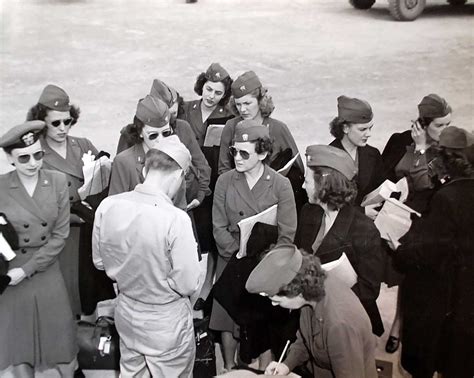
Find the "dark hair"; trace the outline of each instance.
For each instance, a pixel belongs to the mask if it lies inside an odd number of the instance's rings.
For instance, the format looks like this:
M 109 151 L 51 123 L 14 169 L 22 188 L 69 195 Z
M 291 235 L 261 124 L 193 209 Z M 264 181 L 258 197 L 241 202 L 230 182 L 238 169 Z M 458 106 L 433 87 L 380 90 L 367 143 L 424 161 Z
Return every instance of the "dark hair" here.
M 38 103 L 29 109 L 26 118 L 27 121 L 37 120 L 44 121 L 48 113 L 51 109 L 43 105 Z M 80 114 L 80 108 L 72 104 L 69 112 L 72 119 L 71 126 L 76 124 L 79 118 Z
M 315 188 L 316 190 L 314 199 L 319 199 L 321 202 L 326 204 L 330 210 L 338 210 L 345 206 L 353 203 L 357 195 L 357 188 L 355 180 L 350 180 L 340 172 L 330 167 L 314 167 L 310 166 L 310 168 L 313 173 L 313 178 L 315 182 Z
M 325 295 L 324 282 L 327 276 L 327 274 L 321 266 L 320 260 L 318 257 L 301 250 L 300 251 L 303 256 L 302 264 L 298 273 L 292 281 L 280 289 L 278 295 L 292 298 L 301 294 L 304 299 L 308 301 L 314 301 L 318 302 L 322 300 Z
M 160 150 L 154 149 L 150 149 L 145 156 L 145 172 L 147 172 L 151 169 L 154 170 L 158 170 L 166 172 L 170 172 L 175 171 L 181 169 L 178 163 L 168 155 Z
M 224 86 L 224 94 L 220 101 L 219 100 L 219 105 L 224 106 L 226 105 L 231 95 L 231 86 L 233 82 L 233 81 L 228 75 L 227 77 L 220 81 Z M 202 97 L 203 87 L 207 81 L 212 81 L 207 78 L 205 73 L 203 72 L 198 75 L 198 76 L 195 83 L 194 88 L 195 93 Z
M 260 87 L 248 93 L 257 99 L 262 117 L 269 117 L 275 108 L 272 98 L 268 93 L 268 90 L 264 87 Z M 235 104 L 235 100 L 234 96 L 231 96 L 229 102 L 229 107 L 233 114 L 238 116 L 239 113 Z
M 266 157 L 262 162 L 267 164 L 273 151 L 273 141 L 269 138 L 258 138 L 257 140 L 250 142 L 255 145 L 255 152 L 258 154 L 262 154 L 266 152 L 267 152 L 267 156 Z M 235 140 L 232 140 L 232 146 L 235 142 Z
M 427 128 L 430 124 L 435 118 L 431 117 L 418 117 L 417 121 L 421 126 L 423 129 Z
M 438 156 L 441 160 L 441 164 L 444 171 L 450 178 L 459 178 L 472 177 L 474 174 L 474 167 L 472 161 L 471 163 L 463 150 L 447 148 L 445 147 L 438 147 L 436 151 Z
M 142 121 L 135 116 L 134 117 L 133 122 L 125 127 L 127 133 L 127 137 L 133 145 L 142 143 L 143 140 L 141 136 L 142 131 L 145 125 Z M 170 122 L 170 127 L 173 131 L 174 134 L 174 127 L 176 123 L 176 119 L 171 121 Z
M 344 127 L 347 126 L 349 127 L 353 125 L 352 124 L 345 120 L 337 116 L 330 122 L 330 132 L 335 138 L 339 140 L 343 139 L 344 135 Z

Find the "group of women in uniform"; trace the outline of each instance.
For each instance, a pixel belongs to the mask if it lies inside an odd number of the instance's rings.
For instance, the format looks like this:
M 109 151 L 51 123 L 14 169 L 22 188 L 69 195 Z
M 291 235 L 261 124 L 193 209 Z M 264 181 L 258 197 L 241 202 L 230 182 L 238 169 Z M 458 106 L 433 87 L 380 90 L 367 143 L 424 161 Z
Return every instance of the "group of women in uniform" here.
M 200 100 L 184 101 L 176 90 L 158 79 L 154 80 L 149 94 L 139 100 L 133 122 L 122 129 L 108 189 L 109 195 L 131 190 L 143 180 L 144 154 L 170 135 L 176 135 L 192 154 L 192 166 L 173 201 L 191 217 L 201 253 L 208 253 L 207 276 L 195 308 L 202 309 L 214 282 L 226 275 L 235 274 L 235 282 L 244 280 L 272 242 L 278 245 L 291 243 L 318 257 L 323 265 L 347 257 L 357 277 L 350 286 L 362 305 L 374 335 L 383 335 L 384 328 L 376 302 L 382 281 L 401 286 L 396 315 L 386 349 L 392 353 L 403 340 L 402 363 L 415 377 L 428 377 L 436 370 L 459 377 L 466 371 L 459 367 L 457 350 L 473 351 L 472 308 L 467 290 L 472 294 L 472 238 L 468 224 L 474 201 L 472 197 L 473 173 L 472 133 L 450 126 L 451 108 L 443 98 L 435 94 L 426 95 L 418 105 L 419 117 L 406 132 L 392 135 L 382 154 L 367 143 L 373 127 L 372 107 L 364 100 L 342 96 L 337 99 L 337 115 L 328 126 L 335 140 L 328 146 L 312 145 L 306 149 L 306 172 L 290 129 L 286 124 L 271 117 L 274 107 L 271 97 L 254 71 L 246 71 L 234 80 L 220 64 L 213 63 L 197 77 L 194 89 Z M 0 376 L 33 376 L 35 369 L 56 368 L 68 376 L 77 368 L 74 319 L 90 310 L 99 300 L 113 297 L 112 283 L 105 277 L 96 277 L 87 288 L 80 287 L 79 279 L 90 272 L 80 262 L 91 236 L 77 210 L 81 203 L 77 190 L 84 182 L 82 156 L 89 152 L 98 156 L 98 151 L 88 139 L 69 136 L 69 132 L 79 119 L 79 108 L 71 104 L 66 91 L 54 85 L 44 87 L 37 104 L 27 112 L 27 122 L 12 128 L 0 138 L 0 144 L 15 170 L 0 177 L 0 211 L 18 234 L 19 246 L 8 270 L 10 284 L 0 297 Z M 387 179 L 394 180 L 407 177 L 410 191 L 407 204 L 424 216 L 411 228 L 420 230 L 415 236 L 410 231 L 395 251 L 389 248 L 372 221 L 379 209 L 375 206 L 360 208 L 363 197 Z M 260 242 L 258 256 L 249 249 L 248 266 L 235 270 L 235 257 L 240 248 L 239 221 L 257 214 L 275 205 L 277 209 L 275 225 L 266 243 Z M 209 327 L 221 336 L 225 370 L 233 369 L 239 340 L 243 340 L 238 315 L 216 296 L 212 302 Z M 259 357 L 262 370 L 283 346 L 270 342 L 247 346 L 248 356 Z M 335 372 L 337 361 L 329 356 L 324 369 Z M 220 141 L 209 137 L 210 128 L 221 129 Z M 236 290 L 231 276 L 221 292 Z M 434 304 L 435 293 L 445 299 L 440 307 Z M 296 340 L 297 325 L 290 326 L 291 339 Z M 423 311 L 423 316 L 417 316 L 421 305 L 438 311 Z M 449 364 L 438 364 L 441 351 Z M 449 342 L 450 349 L 440 347 Z

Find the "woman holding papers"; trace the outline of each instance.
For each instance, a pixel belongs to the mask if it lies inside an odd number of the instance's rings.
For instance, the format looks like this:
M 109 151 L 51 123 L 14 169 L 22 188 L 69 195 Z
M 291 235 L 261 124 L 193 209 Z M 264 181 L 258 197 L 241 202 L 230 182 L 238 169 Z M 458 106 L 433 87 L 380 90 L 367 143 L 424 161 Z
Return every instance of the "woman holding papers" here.
M 74 321 L 65 284 L 59 267 L 58 258 L 64 247 L 69 231 L 69 195 L 66 176 L 62 173 L 42 169 L 44 151 L 39 139 L 46 124 L 41 121 L 31 121 L 12 128 L 0 137 L 0 146 L 6 153 L 8 160 L 16 168 L 11 172 L 0 176 L 0 207 L 18 234 L 18 249 L 15 250 L 16 256 L 10 261 L 8 275 L 11 279 L 9 285 L 0 297 L 0 377 L 33 377 L 35 372 L 50 368 L 56 368 L 62 377 L 73 377 L 77 350 Z
M 69 199 L 71 206 L 81 201 L 77 190 L 84 184 L 83 169 L 83 155 L 89 153 L 95 156 L 99 153 L 94 145 L 86 138 L 72 137 L 68 135 L 72 127 L 77 123 L 80 113 L 79 108 L 71 104 L 69 97 L 63 89 L 54 85 L 47 85 L 41 94 L 37 104 L 30 109 L 27 115 L 27 120 L 40 120 L 46 123 L 44 137 L 41 141 L 45 152 L 44 159 L 44 168 L 59 171 L 66 174 L 69 193 Z M 79 263 L 80 259 L 79 246 L 81 238 L 81 232 L 84 222 L 79 216 L 71 213 L 70 222 L 70 232 L 63 251 L 59 256 L 59 261 L 69 294 L 73 312 L 76 316 L 81 314 L 81 302 L 79 284 Z M 84 239 L 90 246 L 91 233 Z
M 379 233 L 373 222 L 356 208 L 353 203 L 357 195 L 355 179 L 356 169 L 354 162 L 346 152 L 332 146 L 314 145 L 306 147 L 307 168 L 305 179 L 305 186 L 310 202 L 304 206 L 299 217 L 298 227 L 294 243 L 299 247 L 318 256 L 324 265 L 340 259 L 343 272 L 341 277 L 352 289 L 359 298 L 371 321 L 373 333 L 379 336 L 383 334 L 384 328 L 376 302 L 379 293 L 384 267 L 384 254 Z
M 357 184 L 357 196 L 355 200 L 355 205 L 360 205 L 365 195 L 375 189 L 384 181 L 383 172 L 383 165 L 380 153 L 377 149 L 367 144 L 368 139 L 370 138 L 372 129 L 374 125 L 372 108 L 368 102 L 355 98 L 350 98 L 345 96 L 341 96 L 337 98 L 338 114 L 330 123 L 330 132 L 336 139 L 329 144 L 345 151 L 354 160 L 357 170 L 356 182 Z
M 460 128 L 451 126 L 444 129 L 439 138 L 439 151 L 437 155 L 444 170 L 450 176 L 450 181 L 442 185 L 433 196 L 429 206 L 430 210 L 423 218 L 413 224 L 409 232 L 400 240 L 401 244 L 394 253 L 394 258 L 398 266 L 406 275 L 401 288 L 401 309 L 402 323 L 401 336 L 403 344 L 401 355 L 402 366 L 416 378 L 432 377 L 436 370 L 444 377 L 463 378 L 474 377 L 474 248 L 474 237 L 472 225 L 472 216 L 474 212 L 474 135 Z
M 222 174 L 218 179 L 215 189 L 213 211 L 213 219 L 214 235 L 218 250 L 216 274 L 218 279 L 231 257 L 238 252 L 240 245 L 239 221 L 262 212 L 272 206 L 277 204 L 277 212 L 276 221 L 278 232 L 277 244 L 292 242 L 296 229 L 296 213 L 294 197 L 289 180 L 268 167 L 265 163 L 272 150 L 272 144 L 269 134 L 269 129 L 252 120 L 244 120 L 238 124 L 232 137 L 233 143 L 229 150 L 234 158 L 236 168 Z M 218 301 L 214 299 L 210 322 L 210 328 L 221 332 L 224 362 L 224 368 L 231 369 L 235 364 L 234 357 L 237 345 L 236 324 L 229 314 Z

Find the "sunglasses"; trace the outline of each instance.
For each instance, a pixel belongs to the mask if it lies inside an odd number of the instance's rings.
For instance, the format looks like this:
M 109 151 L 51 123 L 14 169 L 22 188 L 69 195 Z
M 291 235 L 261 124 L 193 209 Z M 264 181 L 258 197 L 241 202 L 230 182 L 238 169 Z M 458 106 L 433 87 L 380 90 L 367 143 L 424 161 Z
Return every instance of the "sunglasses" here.
M 243 150 L 239 150 L 237 149 L 233 146 L 232 145 L 229 149 L 230 154 L 235 158 L 239 153 L 243 160 L 248 160 L 250 156 L 250 153 L 247 151 Z
M 68 119 L 58 120 L 52 121 L 51 124 L 54 127 L 59 127 L 62 122 L 64 124 L 64 126 L 68 126 L 72 123 L 73 119 L 71 118 L 66 118 Z
M 32 155 L 36 161 L 40 161 L 44 156 L 44 151 L 39 151 L 32 154 L 27 154 L 19 155 L 17 158 L 18 162 L 22 164 L 25 164 L 29 162 L 31 158 Z
M 155 132 L 147 135 L 147 137 L 149 140 L 153 140 L 157 139 L 160 134 L 165 138 L 170 136 L 173 135 L 173 131 L 171 129 L 160 132 Z

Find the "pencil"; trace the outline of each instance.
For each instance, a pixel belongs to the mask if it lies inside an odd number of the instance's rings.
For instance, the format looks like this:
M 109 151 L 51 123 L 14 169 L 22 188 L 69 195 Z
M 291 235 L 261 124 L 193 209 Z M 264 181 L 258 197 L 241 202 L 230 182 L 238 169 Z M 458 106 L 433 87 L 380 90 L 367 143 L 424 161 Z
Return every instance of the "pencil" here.
M 277 371 L 277 369 L 279 365 L 282 361 L 287 350 L 290 344 L 290 340 L 287 340 L 286 344 L 279 359 L 275 368 L 272 375 L 275 375 Z

